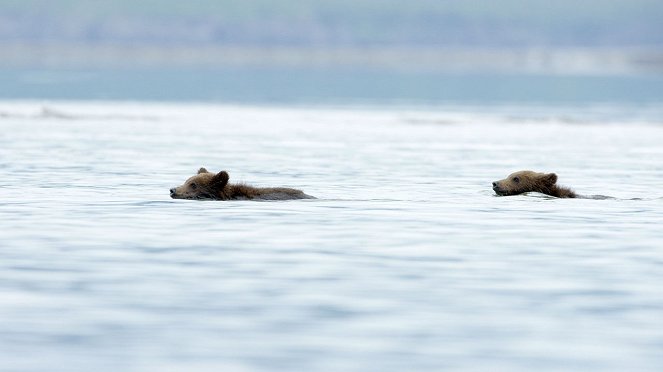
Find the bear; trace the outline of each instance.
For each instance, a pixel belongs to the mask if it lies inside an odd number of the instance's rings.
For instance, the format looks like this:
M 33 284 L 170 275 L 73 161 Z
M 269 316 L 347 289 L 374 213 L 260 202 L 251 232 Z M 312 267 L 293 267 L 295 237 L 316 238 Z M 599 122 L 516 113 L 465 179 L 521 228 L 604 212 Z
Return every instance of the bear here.
M 273 188 L 260 188 L 251 186 L 244 184 L 229 184 L 229 175 L 225 170 L 218 173 L 212 173 L 203 168 L 199 168 L 197 174 L 187 179 L 183 185 L 169 189 L 171 198 L 176 199 L 215 200 L 281 200 L 304 199 L 315 199 L 314 197 L 306 194 L 302 191 L 296 189 L 279 187 Z
M 507 178 L 492 183 L 493 189 L 497 195 L 502 196 L 516 195 L 528 192 L 537 192 L 560 198 L 576 198 L 577 196 L 575 192 L 568 188 L 556 185 L 557 177 L 556 173 L 541 173 L 525 170 L 510 174 Z

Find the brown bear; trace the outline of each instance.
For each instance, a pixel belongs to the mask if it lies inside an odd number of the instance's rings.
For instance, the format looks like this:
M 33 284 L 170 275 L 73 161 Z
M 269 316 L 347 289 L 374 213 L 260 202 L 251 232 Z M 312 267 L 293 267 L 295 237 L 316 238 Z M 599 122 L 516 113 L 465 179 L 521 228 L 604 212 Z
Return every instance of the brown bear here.
M 513 173 L 506 178 L 492 183 L 494 192 L 500 196 L 516 195 L 528 192 L 537 192 L 560 198 L 576 198 L 577 196 L 572 190 L 562 187 L 556 185 L 557 177 L 556 173 L 539 173 L 525 170 Z
M 189 178 L 183 185 L 170 189 L 170 196 L 175 199 L 196 199 L 201 200 L 205 199 L 218 200 L 280 200 L 303 199 L 313 199 L 315 198 L 299 190 L 288 188 L 258 188 L 243 184 L 228 184 L 229 176 L 225 170 L 218 173 L 210 173 L 204 168 L 200 168 L 197 174 Z

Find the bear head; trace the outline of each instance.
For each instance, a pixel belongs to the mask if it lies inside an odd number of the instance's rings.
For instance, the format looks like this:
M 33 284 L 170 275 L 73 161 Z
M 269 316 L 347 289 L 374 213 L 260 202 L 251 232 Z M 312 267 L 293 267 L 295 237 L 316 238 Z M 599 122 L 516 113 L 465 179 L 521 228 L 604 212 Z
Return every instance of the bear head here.
M 492 183 L 493 189 L 496 194 L 500 196 L 516 195 L 528 192 L 538 192 L 548 194 L 554 189 L 557 181 L 557 175 L 554 173 L 541 173 L 530 171 L 521 171 L 510 174 L 507 178 Z
M 215 174 L 207 171 L 205 168 L 200 168 L 197 174 L 187 179 L 183 185 L 170 189 L 170 197 L 176 199 L 220 199 L 223 192 L 228 183 L 229 177 L 228 173 L 225 170 Z

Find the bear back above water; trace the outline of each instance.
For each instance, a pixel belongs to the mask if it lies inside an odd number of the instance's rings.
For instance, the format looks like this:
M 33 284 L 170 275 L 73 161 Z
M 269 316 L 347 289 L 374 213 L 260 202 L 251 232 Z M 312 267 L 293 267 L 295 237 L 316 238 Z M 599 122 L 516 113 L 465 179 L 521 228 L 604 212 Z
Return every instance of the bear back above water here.
M 506 178 L 492 183 L 493 189 L 497 195 L 502 196 L 516 195 L 528 192 L 537 192 L 560 198 L 576 198 L 577 196 L 572 190 L 557 185 L 557 175 L 554 173 L 540 173 L 526 170 L 513 173 Z
M 197 174 L 187 179 L 183 185 L 170 189 L 170 198 L 179 199 L 214 200 L 282 200 L 305 199 L 314 199 L 314 197 L 306 194 L 300 190 L 290 188 L 278 187 L 259 188 L 243 184 L 229 184 L 229 175 L 225 170 L 218 173 L 211 173 L 204 168 L 200 168 Z

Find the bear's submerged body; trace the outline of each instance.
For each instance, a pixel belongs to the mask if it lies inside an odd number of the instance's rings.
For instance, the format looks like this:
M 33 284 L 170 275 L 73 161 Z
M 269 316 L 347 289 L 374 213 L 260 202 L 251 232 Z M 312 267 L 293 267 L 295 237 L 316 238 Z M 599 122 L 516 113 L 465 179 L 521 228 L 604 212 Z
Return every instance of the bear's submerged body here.
M 171 189 L 170 196 L 175 199 L 218 200 L 284 200 L 307 199 L 315 199 L 314 197 L 306 194 L 300 190 L 282 187 L 255 187 L 244 184 L 228 184 L 229 177 L 228 173 L 224 171 L 217 173 L 208 172 L 205 168 L 201 168 L 195 176 L 191 177 L 182 185 Z
M 305 199 L 314 199 L 314 197 L 306 194 L 300 190 L 290 188 L 278 187 L 259 188 L 243 184 L 237 184 L 233 185 L 229 185 L 228 190 L 224 191 L 219 199 L 220 200 L 282 200 Z

